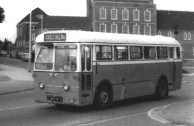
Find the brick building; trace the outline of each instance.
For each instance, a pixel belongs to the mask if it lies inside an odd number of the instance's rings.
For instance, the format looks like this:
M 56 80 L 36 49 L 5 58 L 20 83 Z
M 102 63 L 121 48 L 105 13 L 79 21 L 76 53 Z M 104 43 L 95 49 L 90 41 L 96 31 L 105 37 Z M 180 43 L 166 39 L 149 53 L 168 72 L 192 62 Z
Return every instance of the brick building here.
M 91 10 L 92 19 L 92 23 L 93 31 L 107 32 L 118 33 L 122 33 L 141 34 L 145 34 L 152 35 L 156 34 L 157 28 L 156 30 L 157 25 L 156 16 L 156 7 L 152 0 L 92 0 L 91 4 L 92 12 Z
M 153 0 L 87 0 L 87 16 L 85 17 L 56 16 L 51 16 L 42 11 L 40 8 L 37 8 L 32 11 L 32 41 L 34 41 L 35 37 L 39 34 L 44 31 L 50 30 L 71 29 L 91 31 L 110 32 L 116 33 L 139 34 L 153 35 L 158 34 L 175 37 L 183 45 L 184 51 L 184 59 L 194 59 L 194 41 L 193 43 L 194 35 L 194 12 L 170 11 L 157 11 L 156 6 L 153 2 Z M 29 46 L 29 14 L 18 23 L 17 28 L 17 33 L 16 46 L 18 54 L 21 52 L 28 52 Z
M 187 60 L 194 59 L 194 12 L 176 11 L 164 11 L 159 10 L 158 12 L 157 10 L 157 19 L 158 25 L 157 30 L 158 28 L 158 34 L 168 36 L 170 36 L 175 38 L 180 42 L 183 47 L 184 53 L 184 59 Z
M 22 52 L 28 52 L 29 46 L 29 18 L 30 18 L 29 14 L 25 16 L 17 25 L 17 36 L 15 44 L 16 44 L 16 49 L 17 55 L 21 55 Z M 45 17 L 46 16 L 48 15 L 40 9 L 38 8 L 37 8 L 32 11 L 32 20 L 31 24 L 33 25 L 31 25 L 32 29 L 31 27 L 32 33 L 32 41 L 34 40 L 36 35 L 40 33 L 41 25 L 41 18 L 40 20 L 39 15 L 41 15 Z
M 51 16 L 47 14 L 39 8 L 37 8 L 32 11 L 31 33 L 31 37 L 32 45 L 34 44 L 35 38 L 36 36 L 42 32 L 50 30 L 59 30 L 63 29 L 72 30 L 83 30 L 87 31 L 92 29 L 90 24 L 88 23 L 91 22 L 88 16 L 86 17 L 80 17 L 62 16 Z M 29 26 L 30 16 L 28 13 L 17 25 L 17 30 L 16 47 L 16 51 L 18 56 L 21 57 L 24 53 L 28 53 L 29 51 Z

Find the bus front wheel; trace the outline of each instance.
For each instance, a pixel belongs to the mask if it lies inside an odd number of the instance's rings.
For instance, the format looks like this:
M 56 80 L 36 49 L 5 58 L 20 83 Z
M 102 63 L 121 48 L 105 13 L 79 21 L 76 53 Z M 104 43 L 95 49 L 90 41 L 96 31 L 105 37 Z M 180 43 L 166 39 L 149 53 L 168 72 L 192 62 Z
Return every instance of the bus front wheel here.
M 94 101 L 94 105 L 98 108 L 105 108 L 111 105 L 112 103 L 112 95 L 110 87 L 109 89 L 108 86 L 100 86 L 97 91 L 95 97 Z
M 157 99 L 163 99 L 167 97 L 168 97 L 169 92 L 168 87 L 168 83 L 167 79 L 163 78 L 161 78 L 158 82 L 158 86 L 157 84 L 155 95 Z

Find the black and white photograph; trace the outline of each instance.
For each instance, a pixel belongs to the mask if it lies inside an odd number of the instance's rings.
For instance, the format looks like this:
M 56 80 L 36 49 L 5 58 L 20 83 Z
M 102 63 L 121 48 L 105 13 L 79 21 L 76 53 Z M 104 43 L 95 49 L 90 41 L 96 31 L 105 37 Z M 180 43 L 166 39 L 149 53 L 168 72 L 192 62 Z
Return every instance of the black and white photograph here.
M 194 5 L 194 0 L 49 0 L 0 0 L 0 126 L 194 126 Z

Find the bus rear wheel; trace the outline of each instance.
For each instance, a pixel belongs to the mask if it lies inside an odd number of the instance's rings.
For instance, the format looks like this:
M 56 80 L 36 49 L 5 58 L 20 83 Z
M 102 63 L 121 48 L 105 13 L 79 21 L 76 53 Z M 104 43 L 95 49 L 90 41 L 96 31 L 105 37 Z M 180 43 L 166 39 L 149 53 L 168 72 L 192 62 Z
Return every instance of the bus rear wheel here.
M 100 108 L 105 108 L 111 105 L 112 103 L 112 94 L 110 89 L 106 86 L 103 86 L 99 87 L 99 88 L 96 93 L 95 97 L 94 102 L 95 107 Z
M 161 78 L 163 79 L 160 79 L 156 88 L 155 97 L 158 99 L 162 99 L 167 98 L 169 93 L 168 86 L 168 82 L 165 78 Z

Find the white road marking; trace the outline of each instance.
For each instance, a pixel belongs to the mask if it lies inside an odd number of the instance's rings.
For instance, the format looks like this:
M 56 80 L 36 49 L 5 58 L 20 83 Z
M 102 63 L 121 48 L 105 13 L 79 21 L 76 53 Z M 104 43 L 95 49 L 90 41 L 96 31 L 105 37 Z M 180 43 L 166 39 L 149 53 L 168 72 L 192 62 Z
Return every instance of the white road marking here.
M 99 120 L 92 122 L 87 122 L 89 123 L 85 122 L 84 124 L 77 125 L 80 126 L 88 126 L 97 124 L 102 123 L 108 122 L 111 121 L 115 120 L 113 121 L 118 120 L 119 120 L 132 117 L 144 114 L 146 114 L 146 112 L 140 112 L 142 113 L 138 113 L 126 115 L 117 117 L 109 118 L 110 119 Z
M 152 109 L 147 112 L 149 113 L 147 113 L 150 118 L 164 124 L 167 124 L 172 123 L 166 119 L 162 118 L 161 116 L 161 112 L 169 106 L 172 104 L 167 104 L 169 105 L 164 105 L 166 106 L 152 108 Z

